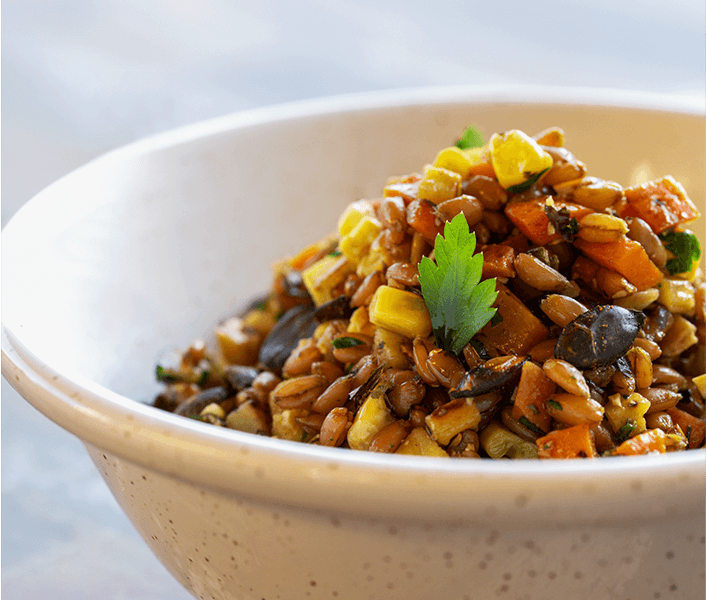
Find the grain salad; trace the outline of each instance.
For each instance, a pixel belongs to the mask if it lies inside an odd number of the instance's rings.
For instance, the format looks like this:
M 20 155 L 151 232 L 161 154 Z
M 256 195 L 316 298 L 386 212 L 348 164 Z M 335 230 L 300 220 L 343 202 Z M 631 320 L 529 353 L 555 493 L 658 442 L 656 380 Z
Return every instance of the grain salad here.
M 341 213 L 336 231 L 274 265 L 271 289 L 243 312 L 216 327 L 213 345 L 196 339 L 188 349 L 161 357 L 156 367 L 156 378 L 165 385 L 154 406 L 216 426 L 298 442 L 376 452 L 460 458 L 590 458 L 681 451 L 704 447 L 706 380 L 706 281 L 700 264 L 701 250 L 693 228 L 700 215 L 683 186 L 670 175 L 628 187 L 598 177 L 564 145 L 565 133 L 556 126 L 532 137 L 519 129 L 496 133 L 486 140 L 477 128 L 469 127 L 453 145 L 443 149 L 419 172 L 389 179 L 378 198 L 355 200 Z

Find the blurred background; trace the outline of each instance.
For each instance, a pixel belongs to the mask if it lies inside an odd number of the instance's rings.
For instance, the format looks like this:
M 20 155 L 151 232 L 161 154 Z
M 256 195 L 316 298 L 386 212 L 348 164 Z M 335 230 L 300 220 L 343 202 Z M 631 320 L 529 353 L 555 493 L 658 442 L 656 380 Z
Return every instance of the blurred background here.
M 108 150 L 156 132 L 235 111 L 307 98 L 406 87 L 463 84 L 528 84 L 622 88 L 706 98 L 706 4 L 701 0 L 622 0 L 503 2 L 392 0 L 262 0 L 248 3 L 232 0 L 2 0 L 2 226 L 32 196 L 54 180 Z M 126 599 L 180 600 L 189 597 L 156 560 L 122 514 L 79 442 L 38 414 L 2 380 L 2 591 L 9 599 Z

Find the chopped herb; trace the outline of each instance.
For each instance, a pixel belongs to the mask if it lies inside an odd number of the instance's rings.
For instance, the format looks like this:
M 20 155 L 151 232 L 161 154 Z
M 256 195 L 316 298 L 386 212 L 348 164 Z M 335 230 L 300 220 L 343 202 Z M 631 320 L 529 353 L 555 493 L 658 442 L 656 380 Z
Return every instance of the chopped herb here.
M 524 415 L 519 419 L 519 423 L 523 425 L 528 429 L 533 432 L 542 435 L 546 433 L 530 421 Z
M 693 262 L 699 260 L 701 255 L 701 249 L 697 236 L 690 232 L 685 232 L 672 231 L 660 234 L 659 238 L 663 241 L 665 248 L 675 255 L 675 258 L 669 259 L 666 264 L 667 271 L 671 274 L 675 274 L 689 272 L 692 270 Z
M 343 253 L 338 249 L 334 250 L 329 253 L 329 256 L 336 257 L 340 256 Z
M 444 236 L 437 235 L 434 248 L 435 262 L 424 256 L 419 264 L 419 278 L 422 294 L 430 313 L 432 325 L 438 346 L 455 354 L 459 354 L 472 337 L 493 317 L 497 310 L 491 307 L 497 296 L 495 288 L 495 278 L 480 282 L 483 262 L 483 253 L 474 254 L 476 243 L 475 233 L 471 233 L 465 216 L 461 213 L 445 224 Z
M 265 301 L 259 301 L 254 307 L 254 309 L 262 311 L 264 311 L 267 309 L 267 305 Z
M 568 208 L 565 206 L 558 210 L 553 206 L 549 205 L 545 205 L 544 211 L 550 222 L 566 242 L 573 242 L 578 230 L 578 223 L 576 217 L 571 217 Z
M 627 419 L 626 423 L 618 430 L 617 434 L 617 438 L 619 442 L 625 441 L 636 428 L 636 422 L 632 419 Z
M 340 337 L 333 340 L 332 344 L 335 349 L 341 349 L 348 348 L 364 344 L 362 340 L 352 337 L 345 336 L 347 337 Z
M 469 125 L 455 144 L 459 149 L 467 149 L 484 146 L 485 142 L 483 135 L 477 128 Z
M 563 408 L 559 402 L 551 399 L 547 401 L 547 404 L 556 410 L 563 410 Z
M 210 371 L 206 369 L 204 369 L 201 373 L 201 374 L 197 382 L 197 385 L 201 386 L 205 385 L 209 377 L 210 373 Z
M 181 379 L 180 375 L 169 369 L 165 369 L 162 365 L 156 365 L 155 373 L 157 381 L 165 383 L 172 383 L 180 381 Z
M 512 186 L 508 187 L 507 190 L 512 193 L 519 193 L 525 191 L 535 184 L 544 173 L 550 169 L 548 168 L 532 175 L 529 179 L 522 183 Z

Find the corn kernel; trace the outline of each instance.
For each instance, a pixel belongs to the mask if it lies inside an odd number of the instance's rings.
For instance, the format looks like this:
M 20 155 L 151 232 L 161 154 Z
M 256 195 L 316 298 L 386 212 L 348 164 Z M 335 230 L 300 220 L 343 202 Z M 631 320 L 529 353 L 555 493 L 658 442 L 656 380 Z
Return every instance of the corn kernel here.
M 378 360 L 378 364 L 384 364 L 387 368 L 406 369 L 409 365 L 409 360 L 403 351 L 403 345 L 406 340 L 404 336 L 377 326 L 374 330 L 373 348 Z
M 374 217 L 364 215 L 358 222 L 347 234 L 341 237 L 339 244 L 340 250 L 348 259 L 352 264 L 357 265 L 361 258 L 366 255 L 372 243 L 382 230 L 382 226 L 378 220 Z
M 361 257 L 356 267 L 356 274 L 363 279 L 375 271 L 384 271 L 385 264 L 384 255 L 381 249 L 376 249 L 370 248 L 367 254 Z
M 467 153 L 456 147 L 452 146 L 441 150 L 437 155 L 434 161 L 433 166 L 448 170 L 459 174 L 463 177 L 467 176 L 471 167 L 471 162 Z
M 347 235 L 358 223 L 364 216 L 375 217 L 375 211 L 369 200 L 359 200 L 348 205 L 340 217 L 338 223 L 338 229 L 340 237 Z
M 695 302 L 694 287 L 689 281 L 681 279 L 672 279 L 664 278 L 659 286 L 659 293 L 658 302 L 674 314 L 692 314 L 695 308 Z
M 633 437 L 645 431 L 646 427 L 645 414 L 650 406 L 650 402 L 639 393 L 635 392 L 626 397 L 619 394 L 610 395 L 608 402 L 605 407 L 605 414 L 613 430 L 616 434 L 620 432 L 622 428 L 627 427 L 628 437 Z
M 522 184 L 550 168 L 553 164 L 553 160 L 550 154 L 543 150 L 535 141 L 520 130 L 511 130 L 500 134 L 494 134 L 489 141 L 491 160 L 498 181 L 503 188 L 507 188 Z
M 424 456 L 429 456 L 448 457 L 448 455 L 429 435 L 422 426 L 413 429 L 398 448 L 396 454 Z
M 263 337 L 258 331 L 253 328 L 246 328 L 244 321 L 237 317 L 229 319 L 220 326 L 216 328 L 214 332 L 222 355 L 225 361 L 230 364 L 250 365 L 255 363 L 257 359 L 260 345 Z
M 357 411 L 353 423 L 347 433 L 347 440 L 350 447 L 355 450 L 367 450 L 376 434 L 395 420 L 387 406 L 385 399 L 386 384 L 379 384 L 370 394 Z
M 423 299 L 415 293 L 390 287 L 391 286 L 383 285 L 378 287 L 371 300 L 368 309 L 370 321 L 375 325 L 400 334 L 410 339 L 429 336 L 432 330 L 431 318 Z
M 462 177 L 457 173 L 447 169 L 429 165 L 425 170 L 424 176 L 419 183 L 417 197 L 421 200 L 429 200 L 436 203 L 459 196 Z
M 706 374 L 702 374 L 692 378 L 693 383 L 695 384 L 702 398 L 706 398 Z
M 289 409 L 273 415 L 272 420 L 272 436 L 282 439 L 294 441 L 302 441 L 306 435 L 306 432 L 302 425 L 296 421 L 296 417 L 300 417 L 307 416 L 308 412 L 303 409 Z
M 376 331 L 374 325 L 370 323 L 367 308 L 364 306 L 359 306 L 352 314 L 349 320 L 347 331 L 353 333 L 362 333 L 368 335 L 374 335 Z
M 302 280 L 317 307 L 327 301 L 332 299 L 332 290 L 344 281 L 347 276 L 353 271 L 353 267 L 344 256 L 337 256 L 327 255 L 307 268 L 302 273 Z

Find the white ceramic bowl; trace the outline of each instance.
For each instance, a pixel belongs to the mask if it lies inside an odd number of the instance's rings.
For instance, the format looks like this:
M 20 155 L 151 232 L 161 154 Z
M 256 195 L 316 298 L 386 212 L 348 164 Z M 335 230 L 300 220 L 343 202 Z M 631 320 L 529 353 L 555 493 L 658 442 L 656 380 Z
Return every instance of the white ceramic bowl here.
M 22 208 L 3 231 L 3 292 L 2 373 L 33 406 L 80 438 L 123 509 L 160 560 L 195 597 L 221 599 L 383 598 L 426 599 L 603 599 L 702 598 L 704 594 L 704 450 L 657 456 L 560 462 L 443 460 L 381 455 L 303 445 L 224 430 L 162 412 L 143 403 L 158 389 L 152 380 L 155 358 L 166 348 L 183 347 L 270 283 L 270 263 L 331 231 L 344 205 L 358 198 L 378 195 L 387 176 L 417 170 L 472 122 L 487 134 L 517 127 L 532 133 L 556 124 L 566 129 L 568 147 L 597 175 L 627 184 L 638 177 L 674 174 L 704 210 L 703 105 L 677 99 L 613 91 L 457 88 L 407 91 L 327 99 L 241 113 L 161 135 L 108 154 L 56 182 Z

